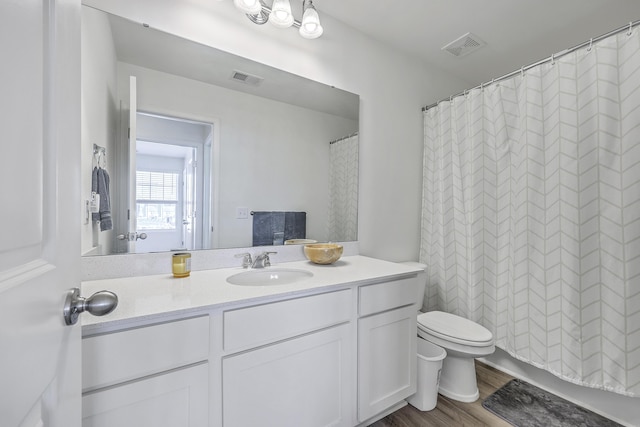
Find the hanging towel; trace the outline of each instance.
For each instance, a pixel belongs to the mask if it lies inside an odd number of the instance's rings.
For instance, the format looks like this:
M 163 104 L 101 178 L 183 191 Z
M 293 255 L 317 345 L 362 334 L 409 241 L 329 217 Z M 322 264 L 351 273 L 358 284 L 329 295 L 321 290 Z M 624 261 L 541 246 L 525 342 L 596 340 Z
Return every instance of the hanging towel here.
M 306 238 L 306 212 L 294 212 L 261 211 L 257 212 L 253 212 L 253 246 L 266 246 L 273 245 L 275 240 L 302 239 Z M 282 237 L 275 239 L 274 233 L 282 233 Z
M 99 212 L 91 214 L 93 221 L 100 221 L 100 231 L 112 230 L 113 226 L 112 222 L 110 206 L 110 201 L 109 188 L 110 178 L 106 170 L 95 166 L 92 173 L 92 192 L 94 192 L 100 196 Z
M 274 233 L 280 232 L 284 233 L 285 223 L 284 225 L 285 216 L 283 212 L 260 211 L 262 212 L 253 212 L 253 223 L 252 246 L 266 246 L 273 245 L 274 237 Z
M 285 214 L 285 219 L 284 240 L 297 239 L 306 239 L 306 212 L 291 212 L 287 211 Z

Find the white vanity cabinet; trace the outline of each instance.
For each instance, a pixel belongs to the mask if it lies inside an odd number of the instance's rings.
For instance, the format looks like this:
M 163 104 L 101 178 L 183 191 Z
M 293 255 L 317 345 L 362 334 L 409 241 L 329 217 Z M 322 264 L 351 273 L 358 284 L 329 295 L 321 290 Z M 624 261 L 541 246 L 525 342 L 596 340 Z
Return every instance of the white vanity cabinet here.
M 293 263 L 293 267 L 311 270 L 315 276 L 299 284 L 249 287 L 226 284 L 226 278 L 237 272 L 237 268 L 193 272 L 188 279 L 178 280 L 163 275 L 139 277 L 89 283 L 84 292 L 88 293 L 111 288 L 125 304 L 103 319 L 92 318 L 83 327 L 83 427 L 289 427 L 348 427 L 368 425 L 386 413 L 405 404 L 404 399 L 416 391 L 416 305 L 417 279 L 414 271 L 402 265 L 356 256 L 335 267 Z
M 306 427 L 339 426 L 353 426 L 353 385 L 355 381 L 354 359 L 355 349 L 355 330 L 351 321 L 353 313 L 353 291 L 349 289 L 224 312 L 224 348 L 236 352 L 224 357 L 222 361 L 223 427 L 270 426 L 278 427 L 287 426 Z
M 209 423 L 209 365 L 207 361 L 209 354 L 209 316 L 202 316 L 194 318 L 83 337 L 83 385 L 82 408 L 83 427 L 207 427 Z
M 415 297 L 417 290 L 416 277 L 359 287 L 358 352 L 358 419 L 361 423 L 381 413 L 416 392 L 416 337 L 417 331 Z

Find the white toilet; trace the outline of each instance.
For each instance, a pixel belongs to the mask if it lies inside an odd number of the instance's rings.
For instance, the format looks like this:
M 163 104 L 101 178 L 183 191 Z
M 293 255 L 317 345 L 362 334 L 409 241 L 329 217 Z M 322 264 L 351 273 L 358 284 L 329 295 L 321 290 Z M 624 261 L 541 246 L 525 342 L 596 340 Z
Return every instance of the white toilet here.
M 477 384 L 474 359 L 492 354 L 495 350 L 493 335 L 488 329 L 468 319 L 449 313 L 437 311 L 423 313 L 419 312 L 417 317 L 418 337 L 426 340 L 445 349 L 447 354 L 443 363 L 438 392 L 451 399 L 463 402 L 472 402 L 478 399 L 479 395 Z M 420 311 L 422 307 L 425 295 L 426 279 L 426 265 L 417 263 L 405 263 L 417 267 L 422 268 L 423 272 L 418 274 L 419 286 L 417 298 L 417 305 Z

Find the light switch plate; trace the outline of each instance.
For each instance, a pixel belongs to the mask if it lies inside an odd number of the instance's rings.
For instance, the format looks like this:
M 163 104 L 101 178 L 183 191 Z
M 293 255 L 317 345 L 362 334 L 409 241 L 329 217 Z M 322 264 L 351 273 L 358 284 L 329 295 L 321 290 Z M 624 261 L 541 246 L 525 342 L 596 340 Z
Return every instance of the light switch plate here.
M 248 219 L 249 213 L 249 211 L 247 207 L 237 207 L 236 210 L 236 218 L 239 219 Z

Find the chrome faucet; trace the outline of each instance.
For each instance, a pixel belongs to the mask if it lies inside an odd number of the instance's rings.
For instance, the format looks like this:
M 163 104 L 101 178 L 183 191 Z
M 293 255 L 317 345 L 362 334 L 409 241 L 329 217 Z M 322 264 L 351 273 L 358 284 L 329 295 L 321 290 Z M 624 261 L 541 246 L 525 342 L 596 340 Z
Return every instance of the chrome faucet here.
M 255 268 L 263 268 L 267 267 L 271 265 L 270 262 L 269 255 L 271 254 L 275 254 L 278 252 L 263 252 L 255 257 L 255 259 L 250 267 Z
M 242 263 L 242 268 L 246 269 L 252 266 L 253 265 L 253 261 L 250 253 L 242 253 L 240 254 L 236 254 L 235 257 L 238 258 L 242 257 L 243 258 Z

